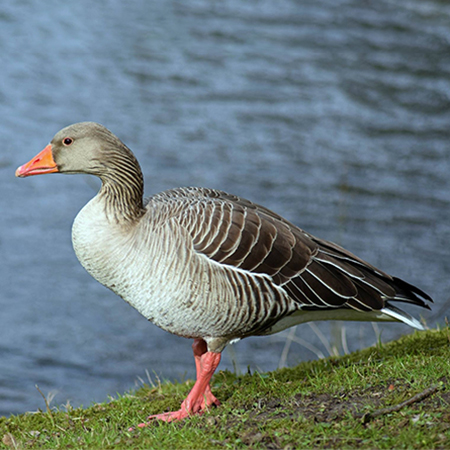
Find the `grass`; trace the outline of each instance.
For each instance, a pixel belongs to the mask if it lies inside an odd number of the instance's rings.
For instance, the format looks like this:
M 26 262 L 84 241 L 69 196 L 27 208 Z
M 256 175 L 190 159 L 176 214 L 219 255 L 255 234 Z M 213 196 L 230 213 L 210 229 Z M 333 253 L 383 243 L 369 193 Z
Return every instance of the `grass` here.
M 378 448 L 425 448 L 450 448 L 450 393 L 448 389 L 450 378 L 450 329 L 418 332 L 387 344 L 383 344 L 344 356 L 303 363 L 293 368 L 280 369 L 270 373 L 249 373 L 239 376 L 229 372 L 218 372 L 213 379 L 213 391 L 223 404 L 200 417 L 194 417 L 179 423 L 154 423 L 146 428 L 128 431 L 129 427 L 143 421 L 147 415 L 177 408 L 192 386 L 192 381 L 181 384 L 167 383 L 153 387 L 147 386 L 106 403 L 92 405 L 88 409 L 64 407 L 0 418 L 0 448 L 18 449 L 37 448 L 103 448 L 211 449 Z M 399 410 L 381 411 L 378 417 L 375 411 L 399 404 L 430 387 L 434 387 L 433 392 L 425 398 L 415 401 Z

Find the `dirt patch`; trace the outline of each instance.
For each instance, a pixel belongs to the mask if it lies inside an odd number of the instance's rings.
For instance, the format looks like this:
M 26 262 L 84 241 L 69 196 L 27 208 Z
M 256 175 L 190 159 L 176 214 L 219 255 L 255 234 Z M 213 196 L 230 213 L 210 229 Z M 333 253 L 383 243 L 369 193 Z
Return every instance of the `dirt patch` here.
M 299 394 L 295 396 L 291 403 L 294 407 L 295 413 L 307 420 L 313 420 L 316 422 L 329 422 L 351 417 L 356 418 L 360 418 L 364 413 L 382 408 L 391 402 L 389 397 L 393 395 L 405 394 L 405 399 L 413 396 L 409 393 L 412 387 L 411 384 L 394 380 L 389 380 L 386 384 L 373 386 L 363 390 L 350 392 L 342 392 L 335 394 Z M 439 380 L 442 384 L 442 389 L 440 389 L 438 395 L 432 395 L 420 401 L 421 404 L 430 405 L 436 405 L 444 403 L 450 404 L 450 392 L 443 390 L 447 383 L 446 377 Z
M 356 416 L 363 413 L 368 409 L 376 409 L 381 407 L 385 404 L 387 396 L 392 394 L 393 391 L 398 391 L 402 387 L 389 384 L 386 386 L 375 386 L 363 391 L 345 392 L 341 392 L 334 394 L 298 394 L 288 400 L 279 398 L 277 399 L 267 399 L 261 398 L 257 400 L 257 406 L 248 407 L 253 410 L 251 417 L 260 420 L 265 420 L 277 418 L 291 418 L 307 420 L 313 420 L 316 422 L 331 422 L 337 420 Z
M 345 394 L 340 396 L 336 396 L 327 394 L 321 394 L 317 396 L 309 396 L 299 395 L 295 396 L 296 410 L 297 414 L 306 419 L 312 419 L 316 422 L 327 422 L 346 417 L 350 414 L 354 415 L 363 410 L 365 406 L 370 404 L 376 407 L 380 404 L 380 398 L 371 399 L 369 395 L 351 395 Z

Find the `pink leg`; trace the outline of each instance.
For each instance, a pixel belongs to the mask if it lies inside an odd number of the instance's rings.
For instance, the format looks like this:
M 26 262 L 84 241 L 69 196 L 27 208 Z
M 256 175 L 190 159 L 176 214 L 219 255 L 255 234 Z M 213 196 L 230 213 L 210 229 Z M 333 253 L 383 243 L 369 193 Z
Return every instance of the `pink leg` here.
M 213 405 L 219 405 L 219 402 L 212 393 L 210 387 L 210 380 L 220 362 L 221 354 L 207 351 L 206 341 L 200 339 L 196 339 L 193 344 L 193 348 L 196 365 L 197 375 L 197 379 L 194 386 L 188 395 L 186 399 L 182 402 L 180 410 L 150 416 L 148 420 L 161 420 L 169 422 L 177 420 L 181 420 L 189 416 L 196 414 L 200 414 Z M 149 423 L 141 423 L 137 427 L 145 427 Z
M 192 345 L 194 355 L 196 367 L 197 379 L 201 376 L 202 368 L 202 357 L 207 351 L 207 346 L 206 342 L 202 339 L 195 339 Z M 212 406 L 219 406 L 220 404 L 219 400 L 212 394 L 211 389 L 209 381 L 203 396 L 202 408 L 200 409 L 204 410 Z

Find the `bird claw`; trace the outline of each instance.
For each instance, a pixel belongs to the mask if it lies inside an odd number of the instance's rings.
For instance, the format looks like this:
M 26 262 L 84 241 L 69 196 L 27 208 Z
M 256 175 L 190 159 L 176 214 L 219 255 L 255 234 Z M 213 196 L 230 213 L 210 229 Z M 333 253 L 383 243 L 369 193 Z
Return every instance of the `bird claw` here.
M 150 422 L 158 420 L 169 422 L 175 421 L 182 420 L 190 416 L 191 414 L 183 408 L 181 410 L 168 412 L 154 415 L 152 415 L 147 418 Z M 137 425 L 140 427 L 142 425 L 146 426 L 150 423 Z
M 220 401 L 216 397 L 209 393 L 207 399 L 203 400 L 201 407 L 193 411 L 187 411 L 187 409 L 182 406 L 181 410 L 152 415 L 147 418 L 148 422 L 141 423 L 137 425 L 137 428 L 144 428 L 150 425 L 152 422 L 161 420 L 168 423 L 185 419 L 193 415 L 200 415 L 202 414 L 213 406 L 216 407 L 220 405 Z M 127 431 L 134 431 L 135 427 L 130 427 Z

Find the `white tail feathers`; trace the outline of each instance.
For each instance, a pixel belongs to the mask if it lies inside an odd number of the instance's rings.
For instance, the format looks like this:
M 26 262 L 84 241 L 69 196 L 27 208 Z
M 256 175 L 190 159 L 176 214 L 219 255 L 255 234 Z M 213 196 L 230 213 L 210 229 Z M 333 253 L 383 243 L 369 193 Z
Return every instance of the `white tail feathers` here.
M 425 327 L 416 319 L 405 312 L 395 307 L 395 306 L 390 305 L 380 310 L 381 312 L 391 317 L 396 320 L 404 323 L 410 326 L 419 330 L 425 330 Z

